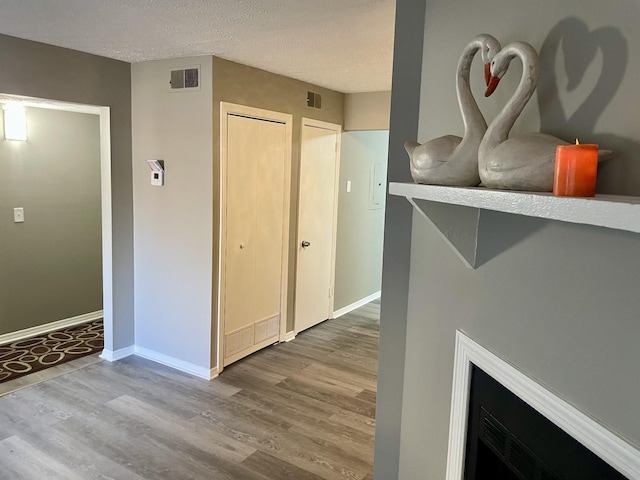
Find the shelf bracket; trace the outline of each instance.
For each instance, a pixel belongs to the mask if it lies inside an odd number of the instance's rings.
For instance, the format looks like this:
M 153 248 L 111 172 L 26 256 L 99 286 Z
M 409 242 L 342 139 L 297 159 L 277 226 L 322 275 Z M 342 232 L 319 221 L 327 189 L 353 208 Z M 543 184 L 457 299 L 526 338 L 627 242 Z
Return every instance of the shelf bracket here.
M 452 249 L 464 264 L 471 269 L 477 268 L 478 256 L 478 238 L 481 212 L 479 208 L 440 203 L 407 197 L 407 199 L 421 216 L 429 223 L 434 226 L 442 238 Z

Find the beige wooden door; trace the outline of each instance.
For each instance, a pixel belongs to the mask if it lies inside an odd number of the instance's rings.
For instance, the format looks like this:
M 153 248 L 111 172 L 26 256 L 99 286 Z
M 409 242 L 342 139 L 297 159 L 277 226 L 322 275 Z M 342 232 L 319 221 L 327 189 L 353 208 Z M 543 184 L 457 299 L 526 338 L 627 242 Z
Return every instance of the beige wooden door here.
M 224 326 L 223 365 L 226 365 L 279 340 L 283 315 L 284 276 L 287 267 L 285 258 L 288 216 L 288 187 L 287 166 L 290 161 L 289 137 L 286 123 L 230 113 L 226 117 L 226 137 L 223 141 L 224 185 L 225 198 L 223 202 L 222 262 L 224 266 L 221 306 Z
M 295 331 L 299 332 L 332 317 L 333 311 L 333 293 L 335 250 L 335 235 L 337 212 L 337 185 L 339 169 L 339 153 L 341 126 L 307 119 L 303 119 L 301 135 L 301 158 L 298 220 L 295 309 Z

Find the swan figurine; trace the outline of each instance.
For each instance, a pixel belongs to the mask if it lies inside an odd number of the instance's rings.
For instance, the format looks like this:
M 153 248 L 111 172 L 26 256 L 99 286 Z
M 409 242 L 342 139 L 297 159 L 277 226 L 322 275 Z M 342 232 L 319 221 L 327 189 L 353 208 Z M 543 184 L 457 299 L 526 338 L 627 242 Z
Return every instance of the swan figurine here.
M 456 86 L 458 101 L 464 125 L 464 137 L 449 135 L 436 138 L 421 145 L 415 142 L 406 142 L 405 146 L 410 158 L 412 177 L 416 183 L 441 185 L 476 186 L 481 182 L 478 172 L 478 147 L 487 129 L 485 120 L 472 94 L 469 81 L 472 61 L 477 52 L 481 50 L 481 55 L 485 68 L 485 81 L 488 85 L 490 77 L 489 67 L 492 59 L 501 49 L 501 44 L 492 35 L 482 34 L 473 38 L 463 51 L 457 66 Z
M 490 78 L 485 96 L 490 96 L 495 90 L 500 80 L 506 72 L 511 61 L 517 57 L 522 61 L 523 69 L 519 85 L 511 98 L 489 126 L 479 147 L 478 156 L 479 175 L 483 185 L 489 188 L 549 192 L 553 190 L 556 146 L 569 144 L 565 140 L 543 133 L 533 133 L 509 137 L 509 133 L 536 88 L 539 76 L 539 63 L 537 51 L 526 42 L 513 42 L 506 46 L 493 58 L 490 68 Z M 605 150 L 599 150 L 599 161 L 609 158 L 613 152 Z

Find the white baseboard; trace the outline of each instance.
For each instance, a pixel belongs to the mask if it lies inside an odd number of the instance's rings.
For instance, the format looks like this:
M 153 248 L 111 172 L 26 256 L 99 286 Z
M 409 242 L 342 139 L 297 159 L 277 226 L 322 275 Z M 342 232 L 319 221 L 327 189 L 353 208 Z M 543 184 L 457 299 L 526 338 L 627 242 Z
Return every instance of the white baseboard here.
M 136 345 L 134 348 L 134 354 L 136 355 L 150 360 L 190 374 L 207 380 L 211 380 L 219 375 L 217 367 L 210 369 L 205 368 L 155 351 L 142 347 Z
M 295 339 L 296 335 L 296 332 L 294 331 L 289 331 L 291 332 L 286 332 L 284 341 L 287 342 L 289 342 Z
M 333 312 L 333 318 L 337 318 L 348 313 L 377 299 L 381 297 L 381 291 L 378 291 L 362 299 L 344 307 L 337 310 Z
M 136 355 L 150 360 L 205 379 L 211 380 L 217 377 L 219 373 L 217 366 L 207 371 L 207 370 L 200 367 L 151 350 L 143 347 L 133 345 L 128 347 L 114 351 L 104 349 L 100 357 L 105 361 L 113 362 L 132 355 Z
M 104 349 L 100 356 L 104 360 L 111 362 L 113 362 L 129 356 L 134 354 L 134 347 L 132 344 L 131 346 L 116 350 L 115 351 Z
M 103 318 L 103 310 L 92 312 L 53 322 L 1 335 L 0 336 L 0 345 L 11 343 L 28 338 L 44 334 L 69 327 L 89 322 Z

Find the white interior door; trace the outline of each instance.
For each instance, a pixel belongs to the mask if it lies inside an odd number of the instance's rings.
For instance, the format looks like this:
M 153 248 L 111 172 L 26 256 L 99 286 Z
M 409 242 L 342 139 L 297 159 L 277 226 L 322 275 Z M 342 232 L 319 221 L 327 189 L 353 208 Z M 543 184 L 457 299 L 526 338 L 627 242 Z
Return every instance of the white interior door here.
M 244 110 L 237 113 L 223 110 L 222 160 L 224 193 L 221 238 L 221 262 L 222 266 L 221 285 L 221 313 L 223 329 L 223 362 L 224 366 L 279 340 L 285 325 L 287 250 L 289 207 L 290 121 L 274 121 L 269 111 L 259 115 L 248 116 Z
M 299 332 L 332 317 L 333 312 L 333 293 L 339 164 L 339 157 L 341 126 L 307 119 L 303 119 L 301 135 L 301 155 L 297 245 L 295 314 L 295 331 Z

